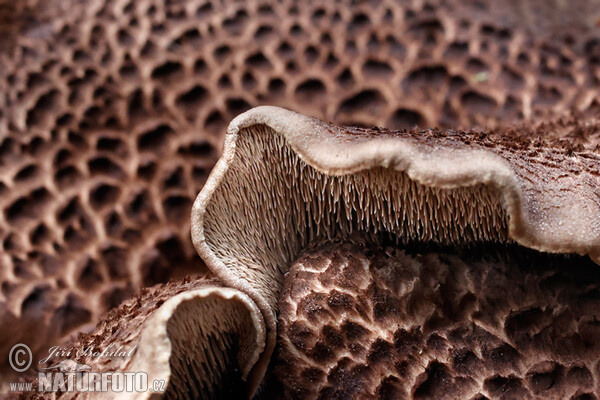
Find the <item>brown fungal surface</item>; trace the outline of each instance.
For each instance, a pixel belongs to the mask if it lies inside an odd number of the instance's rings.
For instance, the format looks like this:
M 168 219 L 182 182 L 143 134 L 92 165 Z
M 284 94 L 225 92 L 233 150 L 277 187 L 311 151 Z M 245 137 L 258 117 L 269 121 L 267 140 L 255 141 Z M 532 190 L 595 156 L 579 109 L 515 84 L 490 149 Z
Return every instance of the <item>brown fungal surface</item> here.
M 167 399 L 190 398 L 203 398 L 212 399 L 244 397 L 248 390 L 246 382 L 249 370 L 255 361 L 253 354 L 261 349 L 260 343 L 264 343 L 264 326 L 259 312 L 247 296 L 235 290 L 222 287 L 216 280 L 194 280 L 188 279 L 142 290 L 139 296 L 110 311 L 98 324 L 93 333 L 82 334 L 61 345 L 65 349 L 78 349 L 81 355 L 74 350 L 71 359 L 88 367 L 92 372 L 146 372 L 150 383 L 156 380 L 165 382 L 163 396 Z M 64 392 L 61 398 L 75 398 L 104 396 L 108 398 L 132 395 L 121 393 L 92 393 Z M 114 352 L 122 346 L 122 351 L 134 356 L 98 357 L 92 353 Z M 58 355 L 47 360 L 52 366 L 63 359 Z M 138 398 L 151 398 L 152 392 L 138 393 Z
M 285 391 L 285 398 L 372 398 L 392 399 L 405 398 L 594 398 L 599 395 L 600 373 L 600 328 L 597 323 L 600 303 L 600 272 L 594 263 L 579 257 L 565 257 L 518 250 L 514 246 L 476 247 L 461 250 L 441 249 L 426 251 L 402 250 L 397 247 L 379 247 L 359 242 L 330 243 L 308 250 L 294 262 L 286 279 L 279 306 L 277 374 Z
M 478 244 L 497 246 L 507 243 L 552 253 L 576 253 L 598 259 L 599 239 L 598 223 L 599 207 L 596 201 L 598 154 L 588 151 L 577 151 L 544 141 L 534 144 L 527 140 L 526 130 L 519 134 L 424 131 L 416 130 L 394 132 L 380 129 L 370 130 L 335 126 L 275 107 L 258 107 L 239 116 L 230 124 L 223 155 L 196 201 L 192 213 L 192 237 L 197 250 L 213 273 L 226 285 L 248 293 L 262 311 L 268 330 L 266 349 L 254 370 L 254 378 L 260 380 L 275 345 L 277 300 L 289 267 L 303 249 L 310 245 L 335 238 L 347 239 L 358 235 L 375 244 L 390 242 L 397 246 L 420 245 L 425 252 L 431 246 L 469 247 Z M 565 175 L 565 168 L 573 171 Z
M 131 338 L 139 331 L 140 350 L 129 363 L 104 366 L 105 370 L 150 369 L 143 348 L 152 348 L 160 364 L 172 394 L 182 397 L 210 397 L 226 389 L 244 389 L 248 395 L 272 395 L 277 386 L 268 367 L 272 361 L 284 397 L 336 396 L 355 398 L 394 395 L 465 397 L 480 394 L 492 397 L 593 395 L 598 383 L 597 271 L 599 206 L 596 201 L 598 154 L 557 139 L 530 141 L 536 130 L 491 131 L 387 130 L 336 126 L 280 108 L 262 106 L 236 117 L 229 127 L 222 156 L 193 205 L 191 222 L 193 243 L 217 281 L 204 280 L 153 290 L 178 293 L 154 313 L 157 300 L 147 294 L 117 310 L 150 310 L 133 323 Z M 154 323 L 165 306 L 194 294 L 194 284 L 223 300 L 217 303 L 198 295 L 188 317 L 180 319 L 175 312 Z M 335 332 L 353 317 L 353 333 L 362 332 L 360 343 L 348 343 Z M 480 367 L 470 373 L 451 358 L 468 349 Z M 189 359 L 179 365 L 178 343 L 205 360 L 202 368 Z M 401 339 L 386 347 L 402 328 L 414 334 L 414 345 L 403 348 Z M 120 340 L 102 335 L 106 321 L 90 336 L 84 336 L 81 342 Z M 581 128 L 577 123 L 561 125 L 561 134 L 567 136 Z M 224 386 L 218 375 L 236 378 L 240 386 Z M 226 324 L 212 318 L 223 314 Z M 245 339 L 232 346 L 232 337 Z M 206 350 L 213 344 L 223 351 Z M 172 320 L 174 329 L 163 332 Z M 402 368 L 403 359 L 414 363 Z
M 121 1 L 6 1 L 0 2 L 2 39 L 0 57 L 0 185 L 2 217 L 0 222 L 2 250 L 0 321 L 16 329 L 2 331 L 0 354 L 8 355 L 8 339 L 18 338 L 42 353 L 47 343 L 97 321 L 99 315 L 146 286 L 202 268 L 190 244 L 188 217 L 195 194 L 200 190 L 219 153 L 226 121 L 252 106 L 269 102 L 327 120 L 390 127 L 500 125 L 563 115 L 572 109 L 588 115 L 597 109 L 599 48 L 594 23 L 597 11 L 592 2 L 578 2 L 566 12 L 562 2 L 540 14 L 538 1 L 504 8 L 494 2 L 462 5 L 457 2 L 365 2 L 350 6 L 321 1 L 300 6 L 293 2 Z M 550 37 L 556 23 L 565 33 L 559 38 Z M 579 24 L 560 25 L 566 13 Z M 554 129 L 542 129 L 540 136 L 556 135 Z M 593 148 L 596 142 L 573 139 Z M 36 337 L 25 335 L 35 327 Z
M 259 104 L 276 104 L 329 121 L 396 128 L 438 126 L 443 128 L 498 127 L 498 132 L 420 131 L 453 146 L 491 147 L 514 168 L 517 181 L 527 181 L 530 168 L 543 170 L 548 182 L 533 182 L 523 196 L 533 201 L 548 183 L 561 182 L 545 197 L 552 221 L 538 221 L 537 204 L 529 202 L 528 216 L 547 233 L 513 232 L 530 246 L 548 251 L 558 243 L 560 251 L 591 252 L 596 239 L 593 225 L 571 226 L 594 212 L 595 167 L 599 125 L 592 117 L 598 110 L 599 54 L 596 1 L 509 2 L 467 1 L 368 1 L 350 5 L 318 1 L 300 5 L 292 1 L 155 1 L 151 0 L 0 1 L 0 241 L 2 249 L 0 273 L 0 387 L 15 379 L 5 360 L 13 342 L 26 342 L 38 356 L 70 332 L 90 329 L 104 312 L 145 287 L 193 272 L 207 274 L 190 241 L 189 213 L 196 193 L 202 188 L 219 154 L 226 123 L 237 114 Z M 503 205 L 485 192 L 473 196 L 490 200 L 484 231 L 472 230 L 465 237 L 501 241 L 510 236 L 508 223 L 495 233 L 488 229 L 502 219 Z M 412 239 L 436 238 L 431 226 L 414 229 Z M 304 240 L 285 250 L 287 263 L 291 263 L 305 244 Z M 570 218 L 559 205 L 570 200 L 579 218 Z M 546 234 L 560 223 L 573 224 L 558 230 L 567 236 Z M 263 302 L 261 307 L 274 325 L 274 315 Z M 269 308 L 277 302 L 276 293 L 268 293 Z M 522 121 L 535 123 L 532 128 L 514 128 Z M 283 279 L 276 271 L 271 276 L 280 288 Z M 446 239 L 455 239 L 465 232 L 455 229 Z

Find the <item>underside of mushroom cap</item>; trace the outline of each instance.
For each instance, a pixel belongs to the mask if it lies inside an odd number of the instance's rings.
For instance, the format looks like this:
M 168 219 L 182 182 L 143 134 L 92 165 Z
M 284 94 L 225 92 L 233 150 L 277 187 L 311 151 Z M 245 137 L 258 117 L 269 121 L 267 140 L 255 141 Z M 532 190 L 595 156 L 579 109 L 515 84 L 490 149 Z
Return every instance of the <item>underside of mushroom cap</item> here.
M 98 323 L 93 333 L 79 335 L 61 346 L 66 349 L 77 349 L 78 353 L 73 355 L 76 362 L 90 367 L 92 372 L 146 373 L 149 387 L 156 381 L 164 383 L 164 399 L 189 398 L 215 399 L 244 397 L 252 388 L 248 388 L 248 375 L 264 348 L 266 332 L 260 311 L 247 295 L 234 289 L 223 287 L 217 280 L 201 279 L 189 282 L 176 282 L 144 289 L 138 298 L 130 300 L 108 313 L 104 319 Z M 127 392 L 74 392 L 63 393 L 62 398 L 130 398 L 143 399 L 151 397 L 152 391 Z M 57 355 L 47 362 L 52 365 L 63 360 Z M 110 356 L 117 349 L 129 354 L 125 356 Z M 107 352 L 109 356 L 97 357 L 92 352 Z
M 597 262 L 599 258 L 600 208 L 596 198 L 598 156 L 593 153 L 578 153 L 524 137 L 519 138 L 475 132 L 420 130 L 394 132 L 385 130 L 338 127 L 277 107 L 258 107 L 239 116 L 230 124 L 222 157 L 195 202 L 192 212 L 192 237 L 197 250 L 209 267 L 224 284 L 247 293 L 262 311 L 268 330 L 266 349 L 253 373 L 255 379 L 262 377 L 274 346 L 277 300 L 286 270 L 302 249 L 315 241 L 358 234 L 372 240 L 402 244 L 423 243 L 466 246 L 483 242 L 513 242 L 539 251 L 590 255 Z

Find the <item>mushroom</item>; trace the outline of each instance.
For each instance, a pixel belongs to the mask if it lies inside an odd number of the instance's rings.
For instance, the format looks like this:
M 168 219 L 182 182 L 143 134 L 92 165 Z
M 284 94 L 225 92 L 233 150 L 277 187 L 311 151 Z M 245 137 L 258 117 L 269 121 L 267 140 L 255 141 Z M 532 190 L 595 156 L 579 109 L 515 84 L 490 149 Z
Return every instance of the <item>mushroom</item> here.
M 262 106 L 240 115 L 230 123 L 222 156 L 193 205 L 191 220 L 193 244 L 216 280 L 201 280 L 155 288 L 114 311 L 93 335 L 78 342 L 123 342 L 139 344 L 136 355 L 127 363 L 104 366 L 105 370 L 149 370 L 149 375 L 166 380 L 167 394 L 189 397 L 223 395 L 223 377 L 239 368 L 238 383 L 250 397 L 258 393 L 274 357 L 275 375 L 283 383 L 286 396 L 331 395 L 378 398 L 386 393 L 421 395 L 498 395 L 507 387 L 522 396 L 519 384 L 540 393 L 559 379 L 575 379 L 556 386 L 561 394 L 590 389 L 597 378 L 599 352 L 596 303 L 600 296 L 597 271 L 600 204 L 596 200 L 598 154 L 571 148 L 567 143 L 528 140 L 529 128 L 507 132 L 366 129 L 336 126 L 280 108 Z M 577 350 L 568 358 L 556 348 L 558 338 L 570 341 Z M 407 359 L 411 362 L 403 379 L 397 362 Z M 544 343 L 538 346 L 527 335 L 542 335 Z M 204 360 L 206 368 L 199 368 L 194 360 Z M 95 367 L 88 359 L 77 359 L 82 363 Z M 127 324 L 113 333 L 117 322 Z M 182 348 L 194 356 L 184 358 Z
M 371 243 L 423 244 L 466 247 L 480 243 L 513 243 L 542 252 L 583 254 L 599 262 L 600 207 L 593 194 L 598 186 L 597 168 L 599 157 L 590 152 L 567 156 L 569 152 L 543 143 L 533 144 L 525 137 L 433 130 L 392 131 L 341 127 L 329 124 L 280 108 L 264 106 L 255 108 L 237 117 L 229 126 L 223 153 L 192 208 L 192 239 L 199 253 L 211 271 L 226 285 L 248 294 L 261 310 L 267 329 L 267 345 L 254 369 L 253 379 L 261 380 L 275 345 L 277 301 L 290 266 L 303 249 L 323 241 L 361 236 Z
M 355 240 L 342 242 L 325 242 L 306 250 L 293 264 L 286 278 L 279 305 L 278 332 L 274 372 L 284 391 L 284 398 L 433 398 L 437 399 L 512 398 L 596 398 L 600 385 L 600 327 L 597 322 L 600 308 L 600 269 L 586 257 L 543 254 L 513 245 L 472 246 L 466 249 L 376 245 Z
M 394 129 L 413 126 L 474 127 L 512 126 L 519 121 L 544 121 L 565 116 L 581 120 L 571 109 L 591 116 L 599 106 L 597 18 L 598 0 L 578 0 L 565 10 L 554 3 L 540 14 L 538 2 L 482 2 L 475 13 L 469 2 L 358 2 L 352 3 L 316 2 L 299 7 L 292 1 L 229 2 L 190 0 L 185 2 L 96 0 L 28 1 L 4 0 L 0 2 L 0 202 L 0 242 L 2 246 L 0 278 L 0 391 L 18 377 L 7 361 L 14 343 L 28 343 L 35 357 L 46 354 L 48 348 L 74 332 L 90 329 L 106 311 L 138 293 L 141 288 L 179 278 L 203 268 L 190 239 L 189 213 L 195 197 L 220 154 L 226 123 L 239 113 L 259 104 L 275 104 L 335 123 L 387 126 Z M 560 126 L 539 131 L 543 137 L 561 137 Z M 555 32 L 566 35 L 565 41 L 546 37 Z M 597 144 L 588 134 L 589 149 Z
M 75 358 L 60 361 L 64 354 L 58 353 L 49 359 L 49 363 L 84 365 L 91 372 L 144 373 L 145 377 L 138 381 L 135 392 L 121 390 L 115 392 L 112 383 L 107 384 L 108 392 L 88 391 L 74 391 L 63 393 L 61 398 L 149 398 L 155 393 L 163 394 L 166 399 L 195 398 L 219 399 L 244 397 L 248 392 L 247 379 L 251 368 L 264 347 L 265 339 L 264 323 L 256 306 L 247 295 L 234 289 L 224 287 L 213 279 L 189 279 L 141 290 L 139 297 L 127 301 L 107 314 L 98 324 L 92 333 L 79 335 L 61 345 L 61 349 L 70 349 L 69 356 Z M 50 368 L 39 368 L 44 374 Z

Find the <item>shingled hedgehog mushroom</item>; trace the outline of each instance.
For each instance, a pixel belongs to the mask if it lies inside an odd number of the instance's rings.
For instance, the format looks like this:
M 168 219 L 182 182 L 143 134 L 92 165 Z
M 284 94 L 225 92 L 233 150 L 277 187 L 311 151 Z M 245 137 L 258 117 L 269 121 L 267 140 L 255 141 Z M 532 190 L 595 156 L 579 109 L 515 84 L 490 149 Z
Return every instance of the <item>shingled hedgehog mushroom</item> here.
M 154 391 L 163 394 L 165 399 L 196 398 L 216 399 L 245 397 L 248 393 L 247 380 L 250 370 L 265 346 L 265 330 L 260 312 L 252 300 L 242 292 L 225 287 L 213 279 L 188 279 L 142 290 L 138 298 L 129 300 L 107 314 L 92 333 L 79 335 L 61 345 L 61 349 L 74 349 L 71 356 L 92 372 L 144 373 L 148 378 L 129 384 L 136 389 L 138 398 L 149 398 Z M 104 396 L 108 398 L 131 398 L 133 394 L 127 391 L 113 391 L 113 386 L 109 385 L 109 393 L 84 389 L 94 384 L 87 380 L 81 380 L 83 391 L 69 391 L 61 394 L 63 399 Z M 51 367 L 41 368 L 42 373 L 63 362 L 64 355 L 57 352 L 46 361 Z M 31 375 L 36 387 L 52 387 L 53 379 L 39 383 L 37 376 Z
M 164 1 L 160 0 L 0 0 L 0 232 L 0 392 L 18 377 L 7 361 L 14 343 L 27 343 L 36 359 L 66 336 L 95 325 L 103 314 L 146 287 L 205 270 L 191 243 L 189 214 L 195 197 L 220 154 L 227 121 L 255 105 L 274 104 L 338 124 L 378 125 L 396 129 L 417 125 L 456 128 L 512 126 L 523 121 L 540 122 L 567 116 L 577 120 L 597 113 L 600 105 L 598 0 L 542 1 L 385 0 L 350 2 L 313 2 L 299 5 L 296 0 L 221 1 L 211 0 Z M 593 149 L 595 142 L 573 132 L 572 140 Z M 559 129 L 542 129 L 540 137 L 564 137 Z
M 197 199 L 192 210 L 192 233 L 194 244 L 207 265 L 224 284 L 249 294 L 263 313 L 268 331 L 266 349 L 254 371 L 261 376 L 275 345 L 277 302 L 285 279 L 286 283 L 279 324 L 281 369 L 279 375 L 289 395 L 379 396 L 402 378 L 413 383 L 402 390 L 416 395 L 437 381 L 453 386 L 443 373 L 448 360 L 462 350 L 473 365 L 490 361 L 497 364 L 457 380 L 458 392 L 446 392 L 447 396 L 477 394 L 497 395 L 529 370 L 542 361 L 579 369 L 590 380 L 581 389 L 598 384 L 597 362 L 600 351 L 595 306 L 600 298 L 597 281 L 566 295 L 553 280 L 569 269 L 590 271 L 590 278 L 599 276 L 586 257 L 547 255 L 552 253 L 589 255 L 598 262 L 600 207 L 596 199 L 598 155 L 589 152 L 578 154 L 542 143 L 532 144 L 527 137 L 417 130 L 397 132 L 337 127 L 280 108 L 258 107 L 236 118 L 229 127 L 223 155 Z M 413 254 L 387 257 L 370 253 L 390 245 L 410 250 Z M 557 345 L 561 337 L 580 350 L 563 359 Z M 285 275 L 304 248 L 319 248 L 304 256 L 319 262 L 297 261 L 292 275 Z M 346 241 L 358 244 L 342 251 L 322 243 Z M 519 335 L 536 335 L 545 325 L 549 330 L 541 338 L 522 341 Z M 554 374 L 556 368 L 545 366 L 541 376 Z M 403 330 L 418 337 L 413 340 L 401 338 Z M 395 361 L 391 349 L 395 337 L 398 357 Z M 386 368 L 375 369 L 378 360 L 387 360 Z M 493 283 L 494 271 L 505 280 Z M 530 296 L 516 294 L 527 287 Z M 546 266 L 547 275 L 534 272 Z M 575 303 L 588 300 L 590 308 Z M 475 254 L 461 256 L 457 249 Z M 408 366 L 394 365 L 408 359 Z M 444 274 L 456 283 L 444 282 Z M 360 343 L 361 331 L 367 342 Z M 544 293 L 536 298 L 536 288 Z M 572 318 L 573 325 L 561 320 Z
M 191 222 L 193 244 L 217 280 L 199 280 L 153 289 L 113 311 L 92 335 L 80 336 L 78 344 L 136 343 L 140 349 L 127 364 L 92 366 L 104 370 L 148 370 L 152 376 L 165 378 L 167 398 L 206 398 L 230 395 L 268 396 L 279 387 L 286 398 L 397 398 L 402 397 L 497 398 L 597 396 L 600 380 L 600 286 L 599 253 L 598 154 L 571 148 L 566 142 L 529 141 L 531 131 L 463 132 L 428 130 L 393 131 L 335 126 L 281 108 L 262 106 L 240 115 L 230 123 L 222 156 L 193 205 Z

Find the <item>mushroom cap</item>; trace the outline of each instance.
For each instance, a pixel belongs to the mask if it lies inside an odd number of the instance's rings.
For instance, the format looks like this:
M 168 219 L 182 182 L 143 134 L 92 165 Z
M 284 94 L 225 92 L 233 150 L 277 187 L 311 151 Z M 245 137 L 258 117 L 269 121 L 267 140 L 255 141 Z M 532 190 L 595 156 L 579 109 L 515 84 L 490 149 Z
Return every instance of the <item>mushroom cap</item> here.
M 92 372 L 143 372 L 147 374 L 149 387 L 156 380 L 164 382 L 164 397 L 168 399 L 183 398 L 232 398 L 246 396 L 249 390 L 247 384 L 248 376 L 264 347 L 266 330 L 260 313 L 254 302 L 245 294 L 233 289 L 225 287 L 213 279 L 204 278 L 191 281 L 175 282 L 143 289 L 138 297 L 127 301 L 111 311 L 101 319 L 93 332 L 79 335 L 62 344 L 62 348 L 73 348 L 72 355 L 76 360 L 60 360 L 61 354 L 53 356 L 49 361 L 53 366 L 65 364 L 74 365 L 87 365 Z M 62 393 L 63 398 L 148 399 L 154 395 L 151 391 L 136 393 L 126 391 L 99 393 L 91 391 Z
M 274 371 L 283 388 L 283 398 L 401 398 L 472 399 L 484 396 L 488 398 L 573 398 L 598 395 L 600 374 L 600 326 L 596 323 L 600 308 L 600 269 L 586 257 L 540 253 L 511 244 L 459 250 L 446 248 L 429 250 L 370 245 L 360 240 L 339 242 L 325 242 L 307 249 L 292 263 L 279 301 L 278 334 Z
M 261 106 L 240 115 L 229 126 L 222 156 L 196 200 L 192 210 L 192 238 L 196 248 L 210 270 L 226 285 L 248 294 L 257 304 L 264 316 L 268 332 L 266 348 L 254 370 L 258 380 L 262 377 L 275 343 L 277 299 L 289 266 L 303 248 L 312 243 L 338 236 L 345 237 L 357 232 L 368 235 L 389 234 L 399 243 L 414 241 L 465 246 L 477 243 L 515 243 L 542 252 L 587 254 L 598 263 L 600 243 L 600 206 L 596 200 L 598 155 L 588 151 L 579 152 L 548 142 L 533 143 L 529 137 L 478 132 L 461 132 L 432 130 L 390 131 L 383 129 L 364 129 L 335 126 L 281 108 Z

